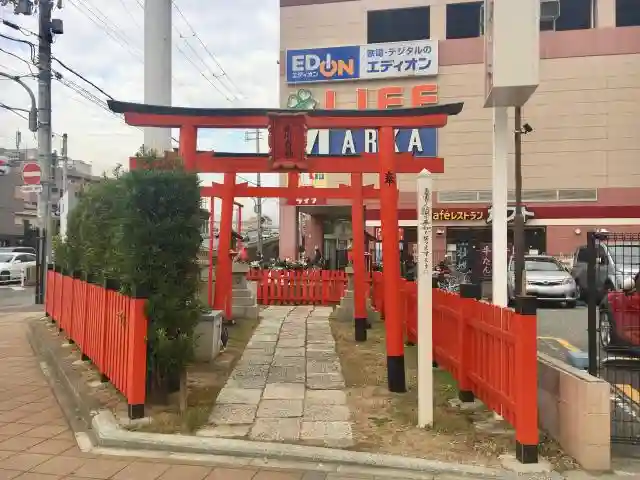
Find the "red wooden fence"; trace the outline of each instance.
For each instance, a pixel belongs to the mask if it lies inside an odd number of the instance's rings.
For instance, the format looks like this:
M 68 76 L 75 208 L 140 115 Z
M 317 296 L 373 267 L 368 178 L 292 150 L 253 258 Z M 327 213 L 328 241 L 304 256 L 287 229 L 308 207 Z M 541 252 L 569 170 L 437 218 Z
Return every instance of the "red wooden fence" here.
M 125 397 L 129 405 L 129 415 L 133 418 L 143 417 L 146 391 L 147 355 L 147 319 L 144 311 L 146 299 L 126 296 L 113 289 L 111 285 L 98 285 L 48 269 L 45 308 L 46 313 L 66 335 L 68 339 L 78 345 L 84 357 L 90 359 L 102 375 L 107 378 Z
M 538 445 L 537 374 L 537 331 L 535 315 L 521 315 L 508 308 L 503 308 L 481 301 L 461 297 L 457 294 L 433 288 L 433 356 L 439 366 L 451 373 L 456 380 L 460 391 L 470 391 L 491 409 L 505 418 L 516 429 L 516 440 L 522 445 Z M 417 283 L 403 280 L 399 286 L 405 310 L 407 340 L 411 343 L 417 343 Z M 377 306 L 378 291 L 383 292 L 382 280 L 373 275 L 373 303 Z
M 345 292 L 348 280 L 347 274 L 343 271 L 317 270 L 264 270 L 254 269 L 249 272 L 247 279 L 257 283 L 257 300 L 259 304 L 269 305 L 280 304 L 305 304 L 328 305 L 339 303 Z

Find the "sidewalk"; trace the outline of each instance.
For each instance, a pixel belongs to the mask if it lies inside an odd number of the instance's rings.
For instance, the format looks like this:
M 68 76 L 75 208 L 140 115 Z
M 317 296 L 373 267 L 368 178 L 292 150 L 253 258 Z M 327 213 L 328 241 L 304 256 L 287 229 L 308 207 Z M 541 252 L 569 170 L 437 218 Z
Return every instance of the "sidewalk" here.
M 0 314 L 0 480 L 86 480 L 90 479 L 141 480 L 397 480 L 409 478 L 400 474 L 396 477 L 388 470 L 369 469 L 366 475 L 351 473 L 331 473 L 321 464 L 298 464 L 257 459 L 226 458 L 204 455 L 184 455 L 139 451 L 122 451 L 97 448 L 87 453 L 81 451 L 69 426 L 26 339 L 26 321 L 39 315 L 32 313 Z M 325 334 L 326 315 L 313 315 L 310 309 L 302 309 L 285 319 L 279 332 L 281 341 L 285 341 L 282 335 L 289 329 L 298 331 L 289 333 L 296 338 L 299 334 L 303 320 L 306 325 L 318 324 L 318 342 Z M 555 473 L 537 478 L 586 480 L 596 478 L 604 479 L 626 478 L 613 475 L 594 477 L 578 471 L 565 476 Z M 461 480 L 466 477 L 447 475 L 434 476 L 415 472 L 410 478 L 420 480 Z M 272 319 L 262 324 L 273 327 L 276 322 Z M 255 335 L 270 335 L 265 329 Z M 513 472 L 504 478 L 515 478 Z M 304 414 L 299 420 L 304 423 Z
M 317 471 L 243 467 L 229 459 L 229 465 L 221 466 L 219 458 L 214 466 L 211 461 L 175 460 L 152 458 L 144 452 L 119 452 L 112 452 L 108 455 L 98 455 L 95 451 L 85 454 L 79 449 L 71 430 L 26 339 L 26 321 L 39 315 L 31 313 L 0 314 L 0 480 L 86 480 L 91 479 L 138 480 L 358 480 L 392 480 L 386 472 L 382 476 L 370 475 L 347 475 Z

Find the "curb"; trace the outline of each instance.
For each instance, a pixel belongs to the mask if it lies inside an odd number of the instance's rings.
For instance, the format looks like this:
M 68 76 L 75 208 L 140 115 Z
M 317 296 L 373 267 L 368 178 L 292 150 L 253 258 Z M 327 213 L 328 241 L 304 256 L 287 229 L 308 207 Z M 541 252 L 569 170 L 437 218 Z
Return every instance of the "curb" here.
M 422 473 L 441 474 L 451 474 L 476 478 L 501 478 L 505 472 L 501 470 L 469 465 L 465 465 L 401 456 L 349 451 L 329 448 L 233 439 L 159 434 L 126 431 L 119 426 L 111 412 L 102 411 L 93 416 L 92 425 L 95 437 L 101 446 L 114 448 L 156 450 L 185 453 L 222 455 L 236 457 L 246 457 L 326 463 L 335 463 L 405 470 Z
M 367 453 L 328 448 L 233 439 L 133 432 L 121 428 L 110 411 L 96 411 L 88 407 L 80 389 L 75 386 L 72 380 L 56 360 L 52 351 L 39 338 L 36 330 L 42 323 L 41 318 L 29 321 L 28 336 L 29 342 L 40 362 L 44 373 L 63 411 L 76 435 L 86 434 L 94 447 L 109 449 L 154 451 L 168 453 L 225 456 L 265 460 L 339 464 L 355 467 L 375 467 L 404 471 L 408 474 L 435 474 L 456 475 L 469 478 L 503 478 L 508 473 L 504 470 L 471 465 L 458 464 L 394 455 Z

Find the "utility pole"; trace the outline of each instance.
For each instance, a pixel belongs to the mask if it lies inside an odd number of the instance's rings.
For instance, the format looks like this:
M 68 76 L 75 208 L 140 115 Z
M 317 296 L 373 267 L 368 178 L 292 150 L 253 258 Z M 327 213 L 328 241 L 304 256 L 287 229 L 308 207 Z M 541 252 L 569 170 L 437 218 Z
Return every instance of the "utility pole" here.
M 62 189 L 60 197 L 62 198 L 62 195 L 67 192 L 68 184 L 68 153 L 67 148 L 68 136 L 65 132 L 62 136 L 62 147 L 61 151 L 62 171 Z
M 51 187 L 54 180 L 52 161 L 51 87 L 52 80 L 51 57 L 51 49 L 53 33 L 52 28 L 52 14 L 53 4 L 52 0 L 40 0 L 38 5 L 39 25 L 38 34 L 39 38 L 38 52 L 38 159 L 42 174 L 42 190 L 39 195 L 38 204 L 38 211 L 40 236 L 39 251 L 39 288 L 36 293 L 36 303 L 43 304 L 46 290 L 46 274 L 47 266 L 51 259 L 52 232 L 51 227 Z
M 525 251 L 524 225 L 525 221 L 523 213 L 522 196 L 522 136 L 525 132 L 522 125 L 522 120 L 521 107 L 517 105 L 514 109 L 514 151 L 515 163 L 514 167 L 515 179 L 515 197 L 514 242 L 515 257 L 514 266 L 515 272 L 514 279 L 514 292 L 516 297 L 526 293 L 526 288 L 524 287 Z
M 255 211 L 258 221 L 257 230 L 258 228 L 257 243 L 257 248 L 258 256 L 261 260 L 263 257 L 263 227 L 262 223 L 263 219 L 262 210 L 262 206 L 263 198 L 254 198 L 255 207 Z M 252 132 L 245 132 L 245 141 L 250 142 L 248 141 L 255 140 L 255 150 L 258 155 L 260 152 L 260 141 L 262 138 L 262 132 L 258 129 L 256 129 Z M 256 186 L 261 187 L 261 174 L 257 172 Z

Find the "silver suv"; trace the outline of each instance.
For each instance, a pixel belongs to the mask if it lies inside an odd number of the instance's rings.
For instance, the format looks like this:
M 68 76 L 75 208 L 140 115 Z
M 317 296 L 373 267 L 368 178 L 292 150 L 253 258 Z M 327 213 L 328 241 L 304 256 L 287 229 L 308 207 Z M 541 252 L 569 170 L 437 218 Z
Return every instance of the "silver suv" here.
M 596 281 L 596 302 L 600 303 L 608 291 L 615 290 L 622 290 L 625 280 L 632 281 L 640 269 L 640 242 L 611 242 L 597 244 Z M 580 290 L 582 299 L 587 300 L 589 289 L 587 282 L 588 254 L 587 246 L 582 246 L 576 250 L 573 261 L 572 276 L 575 280 Z

